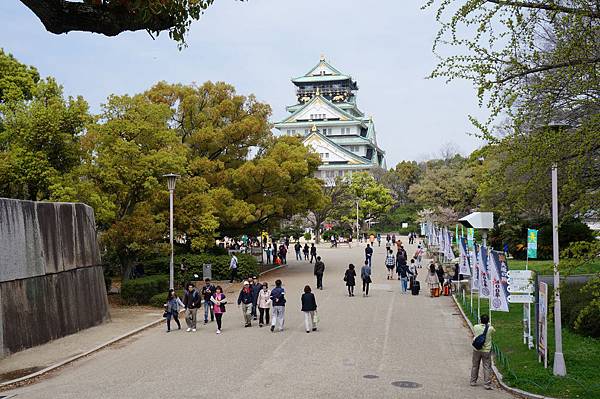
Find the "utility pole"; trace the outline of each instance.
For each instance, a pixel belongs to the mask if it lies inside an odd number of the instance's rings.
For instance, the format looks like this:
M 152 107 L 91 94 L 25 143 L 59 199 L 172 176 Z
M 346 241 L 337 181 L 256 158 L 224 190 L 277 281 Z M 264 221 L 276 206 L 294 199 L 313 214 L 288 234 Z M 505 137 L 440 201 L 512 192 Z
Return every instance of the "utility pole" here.
M 553 252 L 554 274 L 554 294 L 555 298 L 554 311 L 555 350 L 553 369 L 553 374 L 559 376 L 565 376 L 567 372 L 562 349 L 562 334 L 561 311 L 560 289 L 559 260 L 558 224 L 558 199 L 557 164 L 552 165 L 552 210 L 553 238 Z

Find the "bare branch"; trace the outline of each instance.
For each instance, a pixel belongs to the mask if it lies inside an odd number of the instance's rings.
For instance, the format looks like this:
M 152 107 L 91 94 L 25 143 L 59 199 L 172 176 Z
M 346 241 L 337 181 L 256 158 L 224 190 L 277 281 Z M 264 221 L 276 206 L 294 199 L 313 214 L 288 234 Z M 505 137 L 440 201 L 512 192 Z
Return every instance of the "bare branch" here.
M 501 0 L 485 0 L 489 3 L 493 3 L 502 6 L 513 6 L 523 8 L 538 9 L 552 11 L 556 11 L 571 14 L 586 16 L 591 18 L 596 19 L 600 18 L 600 12 L 596 11 L 570 7 L 562 6 L 554 3 L 546 4 L 534 2 L 521 1 Z

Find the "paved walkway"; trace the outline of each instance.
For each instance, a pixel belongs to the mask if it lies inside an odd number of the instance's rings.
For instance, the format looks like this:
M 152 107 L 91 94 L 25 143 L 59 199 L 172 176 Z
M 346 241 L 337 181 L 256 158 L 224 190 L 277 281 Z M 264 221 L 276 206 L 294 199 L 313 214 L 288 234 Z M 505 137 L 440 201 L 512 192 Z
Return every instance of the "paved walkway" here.
M 289 267 L 269 274 L 267 280 L 272 284 L 277 277 L 282 279 L 288 293 L 285 332 L 272 334 L 267 328 L 244 328 L 241 311 L 231 303 L 224 317 L 223 335 L 216 336 L 214 324 L 200 327 L 197 333 L 178 331 L 166 334 L 163 326 L 153 328 L 119 345 L 111 347 L 67 367 L 58 373 L 35 384 L 8 392 L 26 398 L 162 398 L 169 396 L 193 398 L 299 398 L 303 397 L 328 398 L 382 397 L 387 398 L 509 398 L 508 394 L 500 390 L 486 391 L 480 386 L 471 388 L 468 383 L 471 351 L 466 329 L 449 297 L 431 299 L 423 291 L 421 296 L 401 295 L 397 281 L 385 280 L 384 247 L 375 249 L 373 285 L 370 298 L 362 298 L 358 285 L 357 296 L 349 299 L 342 277 L 348 263 L 352 262 L 359 267 L 362 262 L 364 247 L 356 248 L 321 249 L 320 253 L 326 264 L 324 283 L 325 290 L 316 292 L 321 322 L 318 332 L 305 334 L 299 298 L 305 283 L 314 286 L 311 264 L 291 261 Z M 421 386 L 417 388 L 397 387 L 391 383 L 399 381 L 415 382 Z M 230 294 L 229 299 L 232 303 L 238 296 Z M 409 256 L 414 248 L 408 248 Z

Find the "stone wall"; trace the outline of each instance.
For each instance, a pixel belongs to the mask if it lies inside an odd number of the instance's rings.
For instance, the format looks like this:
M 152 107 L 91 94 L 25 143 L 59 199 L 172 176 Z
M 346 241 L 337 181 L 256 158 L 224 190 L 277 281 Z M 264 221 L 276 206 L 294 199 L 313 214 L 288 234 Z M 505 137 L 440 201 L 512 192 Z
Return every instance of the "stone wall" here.
M 0 357 L 30 347 L 64 336 L 101 323 L 108 319 L 108 305 L 96 235 L 93 209 L 85 204 L 32 202 L 0 198 Z

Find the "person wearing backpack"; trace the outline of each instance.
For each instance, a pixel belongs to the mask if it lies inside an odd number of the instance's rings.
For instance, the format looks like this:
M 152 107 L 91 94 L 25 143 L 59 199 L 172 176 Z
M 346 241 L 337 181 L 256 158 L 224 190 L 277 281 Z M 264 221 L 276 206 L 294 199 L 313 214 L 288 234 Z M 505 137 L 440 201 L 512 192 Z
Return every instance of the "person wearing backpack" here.
M 472 342 L 473 349 L 472 358 L 472 365 L 470 381 L 470 386 L 475 386 L 478 378 L 480 363 L 483 363 L 484 383 L 484 388 L 488 390 L 492 389 L 491 385 L 492 381 L 491 378 L 492 374 L 491 361 L 492 337 L 495 330 L 489 323 L 489 317 L 486 313 L 480 316 L 480 324 L 476 324 L 473 328 L 474 334 L 474 338 Z
M 234 281 L 237 277 L 238 264 L 238 260 L 234 253 L 231 253 L 230 265 L 229 266 L 231 273 L 230 279 L 230 283 L 233 283 Z

